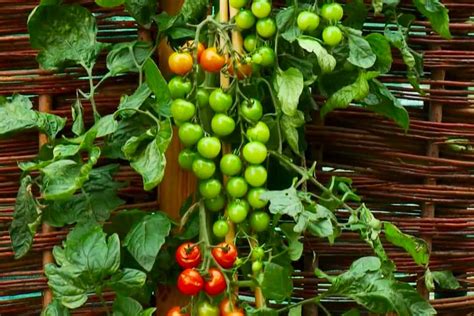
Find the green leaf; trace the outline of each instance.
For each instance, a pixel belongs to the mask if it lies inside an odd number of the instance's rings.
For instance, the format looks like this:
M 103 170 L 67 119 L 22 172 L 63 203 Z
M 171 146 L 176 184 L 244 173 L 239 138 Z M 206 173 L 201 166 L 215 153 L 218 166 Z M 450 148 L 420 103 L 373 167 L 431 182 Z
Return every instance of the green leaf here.
M 426 289 L 430 292 L 435 290 L 434 279 L 433 280 L 433 275 L 430 270 L 431 269 L 427 268 L 424 275 L 424 278 Z
M 127 235 L 124 241 L 124 245 L 136 260 L 146 271 L 150 271 L 154 264 L 157 255 L 165 241 L 165 239 L 169 234 L 171 227 L 170 219 L 161 213 L 158 213 L 146 216 L 137 224 L 133 227 Z
M 269 299 L 273 299 L 277 301 L 282 301 L 290 297 L 293 291 L 293 284 L 290 271 L 287 268 L 272 262 L 270 262 L 265 265 L 265 268 L 263 274 L 263 280 L 261 284 L 262 292 L 265 298 Z
M 47 134 L 52 140 L 65 125 L 66 119 L 48 113 L 44 113 L 33 110 L 31 101 L 25 96 L 15 94 L 9 101 L 0 103 L 0 136 L 5 136 L 26 130 L 33 129 L 37 129 Z
M 349 28 L 345 28 L 349 30 L 347 34 L 349 46 L 349 57 L 347 61 L 356 66 L 362 68 L 367 69 L 373 66 L 377 58 L 372 49 L 368 41 L 363 38 L 360 33 L 356 30 L 352 30 Z
M 282 133 L 285 139 L 288 143 L 293 152 L 298 155 L 302 155 L 302 152 L 300 148 L 301 143 L 298 128 L 304 125 L 305 121 L 304 117 L 304 113 L 298 110 L 297 110 L 294 116 L 290 116 L 283 114 L 280 120 L 280 124 Z
M 104 7 L 109 8 L 118 6 L 123 4 L 124 2 L 124 0 L 95 0 L 96 4 L 102 7 Z
M 427 243 L 423 239 L 417 238 L 413 236 L 405 234 L 398 229 L 395 225 L 389 222 L 384 222 L 384 230 L 386 239 L 393 244 L 406 250 L 412 257 L 417 265 L 424 266 L 428 264 L 430 255 L 430 251 Z
M 315 54 L 322 72 L 327 73 L 333 71 L 336 65 L 336 59 L 331 55 L 327 51 L 317 40 L 312 37 L 308 36 L 298 36 L 297 40 L 300 47 L 307 51 Z
M 280 225 L 280 227 L 283 233 L 287 238 L 288 242 L 288 252 L 289 256 L 292 261 L 298 261 L 301 257 L 303 253 L 303 244 L 300 240 L 302 237 L 300 233 L 296 233 L 294 230 L 294 224 L 286 223 Z
M 157 8 L 157 1 L 153 0 L 125 0 L 125 8 L 132 17 L 141 25 L 148 28 L 151 26 L 152 18 L 156 14 Z
M 408 112 L 401 104 L 399 100 L 387 89 L 387 87 L 377 80 L 373 79 L 369 81 L 369 93 L 363 101 L 363 105 L 369 109 L 388 118 L 393 120 L 402 128 L 406 131 L 409 127 L 410 120 Z
M 151 316 L 156 309 L 157 308 L 150 308 L 144 311 L 139 302 L 130 297 L 123 296 L 119 294 L 114 301 L 113 310 L 113 316 Z
M 360 314 L 359 310 L 355 309 L 352 309 L 348 311 L 341 315 L 344 316 L 360 316 Z
M 138 289 L 142 288 L 145 283 L 147 277 L 145 273 L 139 270 L 126 268 L 121 271 L 119 271 L 112 276 L 111 279 L 107 281 L 105 285 L 113 289 L 114 291 L 123 295 L 129 295 Z
M 146 83 L 141 84 L 133 94 L 129 96 L 127 95 L 122 96 L 118 109 L 118 110 L 133 109 L 138 109 L 142 106 L 146 99 L 150 96 L 152 92 Z M 121 117 L 128 117 L 133 115 L 137 112 L 131 111 L 120 112 Z
M 344 10 L 348 17 L 343 21 L 343 25 L 356 29 L 362 29 L 368 14 L 368 10 L 363 0 L 353 0 L 349 3 L 347 3 Z
M 391 49 L 390 44 L 386 38 L 382 34 L 378 33 L 372 33 L 368 35 L 367 34 L 366 39 L 376 56 L 376 61 L 374 65 L 373 64 L 373 69 L 383 74 L 389 72 L 391 68 L 392 62 L 393 62 Z
M 299 197 L 295 188 L 291 186 L 291 188 L 285 190 L 279 191 L 267 191 L 260 195 L 261 199 L 270 201 L 269 211 L 273 214 L 278 214 L 287 215 L 296 218 L 300 213 L 304 211 L 304 207 Z
M 41 211 L 36 200 L 33 195 L 32 190 L 33 181 L 30 176 L 26 176 L 21 179 L 21 183 L 17 194 L 13 219 L 9 231 L 13 250 L 15 253 L 15 259 L 18 259 L 24 256 L 29 250 L 33 242 L 33 238 L 37 227 L 41 221 Z
M 146 82 L 155 95 L 155 101 L 153 109 L 157 113 L 164 116 L 169 117 L 171 116 L 170 108 L 171 106 L 171 95 L 167 83 L 156 64 L 150 57 L 145 63 L 144 67 L 146 78 Z
M 296 25 L 297 11 L 294 6 L 290 6 L 278 12 L 276 16 L 276 23 L 282 37 L 286 40 L 291 43 L 295 41 L 302 33 L 300 29 Z
M 301 316 L 302 314 L 302 307 L 303 306 L 299 305 L 295 307 L 294 307 L 289 310 L 288 316 Z
M 258 309 L 256 309 L 251 306 L 247 305 L 245 309 L 246 313 L 246 315 L 253 316 L 278 316 L 279 314 L 276 310 L 268 307 L 262 307 Z
M 28 20 L 28 29 L 30 37 L 31 46 L 36 49 L 40 50 L 37 59 L 41 66 L 45 69 L 63 68 L 72 65 L 81 64 L 89 68 L 94 64 L 99 53 L 105 45 L 96 41 L 97 27 L 94 16 L 86 9 L 77 5 L 46 5 L 48 6 L 38 6 Z
M 289 116 L 292 116 L 296 114 L 297 109 L 300 97 L 304 87 L 304 83 L 303 74 L 297 69 L 292 67 L 284 71 L 277 71 L 274 81 L 274 87 L 277 93 L 277 96 L 281 104 L 283 113 Z
M 378 14 L 382 13 L 384 2 L 384 0 L 372 0 L 372 5 L 374 9 L 374 14 L 376 15 L 380 15 Z
M 118 126 L 118 122 L 115 119 L 113 114 L 109 114 L 100 118 L 100 119 L 94 126 L 94 127 L 97 132 L 96 137 L 99 138 L 109 135 L 113 133 L 117 130 Z
M 449 28 L 449 18 L 448 11 L 444 5 L 438 0 L 412 0 L 417 9 L 430 20 L 432 28 L 443 37 L 447 39 L 451 39 L 451 34 Z
M 111 76 L 115 76 L 119 74 L 130 72 L 138 72 L 138 67 L 141 67 L 145 61 L 149 56 L 151 52 L 152 48 L 150 43 L 137 41 L 131 41 L 133 42 L 118 43 L 114 45 L 110 51 L 107 56 L 107 67 L 109 71 Z
M 185 0 L 181 8 L 180 13 L 184 18 L 186 22 L 196 22 L 200 20 L 207 13 L 207 9 L 209 5 L 209 1 L 207 0 Z
M 432 271 L 432 276 L 434 280 L 439 286 L 439 287 L 443 289 L 452 290 L 459 289 L 461 286 L 457 279 L 456 278 L 451 271 Z
M 42 311 L 41 316 L 70 316 L 69 310 L 63 306 L 61 305 L 59 301 L 55 299 L 50 303 L 49 303 L 47 307 Z
M 71 130 L 76 136 L 82 135 L 85 131 L 85 128 L 83 114 L 83 107 L 81 102 L 79 98 L 78 98 L 71 107 L 71 115 L 72 113 L 73 124 Z

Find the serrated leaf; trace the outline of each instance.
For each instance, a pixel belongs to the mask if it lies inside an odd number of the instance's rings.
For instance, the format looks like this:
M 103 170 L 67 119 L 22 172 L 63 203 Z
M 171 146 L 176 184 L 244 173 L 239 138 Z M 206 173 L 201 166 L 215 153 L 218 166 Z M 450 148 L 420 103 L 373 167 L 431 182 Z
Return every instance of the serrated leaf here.
M 296 218 L 300 213 L 304 211 L 304 207 L 299 197 L 295 188 L 291 187 L 291 188 L 285 190 L 279 191 L 267 191 L 260 195 L 260 199 L 270 201 L 269 211 L 273 214 L 278 214 L 287 215 Z
M 142 65 L 149 56 L 151 52 L 152 48 L 150 43 L 137 41 L 130 42 L 120 43 L 115 44 L 109 52 L 107 56 L 106 64 L 111 76 L 115 76 L 119 74 L 130 72 L 138 72 L 138 67 Z
M 417 238 L 413 236 L 405 234 L 398 229 L 395 225 L 389 222 L 384 222 L 384 230 L 386 239 L 393 244 L 406 250 L 412 257 L 417 264 L 421 266 L 427 265 L 429 261 L 430 253 L 429 248 L 427 244 L 423 239 Z
M 336 65 L 336 59 L 331 55 L 327 51 L 317 40 L 312 37 L 308 36 L 298 36 L 297 40 L 300 47 L 307 51 L 315 54 L 322 72 L 327 73 L 333 71 Z
M 417 9 L 430 20 L 432 28 L 443 37 L 447 39 L 451 39 L 451 34 L 449 28 L 449 18 L 448 11 L 444 5 L 438 0 L 412 0 Z

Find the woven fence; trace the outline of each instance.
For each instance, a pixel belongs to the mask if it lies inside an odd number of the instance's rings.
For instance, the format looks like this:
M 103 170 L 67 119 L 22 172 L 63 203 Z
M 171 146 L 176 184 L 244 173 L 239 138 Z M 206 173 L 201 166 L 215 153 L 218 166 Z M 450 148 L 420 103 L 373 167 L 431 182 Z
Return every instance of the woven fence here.
M 409 42 L 414 49 L 425 54 L 425 75 L 421 83 L 426 94 L 422 95 L 411 88 L 406 79 L 405 65 L 395 50 L 392 71 L 381 79 L 409 110 L 411 121 L 409 132 L 405 132 L 391 122 L 355 106 L 329 114 L 324 123 L 317 120 L 307 127 L 308 155 L 319 162 L 319 178 L 327 180 L 334 175 L 351 177 L 358 193 L 379 218 L 392 221 L 404 231 L 428 240 L 432 248 L 432 270 L 452 270 L 462 285 L 462 290 L 427 293 L 422 281 L 422 270 L 414 264 L 408 255 L 386 244 L 389 254 L 396 262 L 401 278 L 417 284 L 420 291 L 428 297 L 441 315 L 470 315 L 474 313 L 474 297 L 467 294 L 474 289 L 474 176 L 471 171 L 474 167 L 474 23 L 468 21 L 474 14 L 474 0 L 445 1 L 450 12 L 452 40 L 445 40 L 432 32 L 427 21 L 419 15 Z M 14 260 L 8 232 L 20 176 L 18 162 L 34 159 L 42 138 L 36 133 L 31 133 L 0 141 L 0 315 L 39 315 L 43 304 L 42 292 L 47 288 L 47 281 L 42 271 L 44 260 L 48 260 L 49 251 L 66 237 L 67 230 L 55 231 L 46 227 L 36 235 L 32 250 L 22 259 Z M 36 52 L 30 48 L 26 27 L 28 15 L 39 1 L 33 0 L 0 0 L 0 95 L 19 93 L 31 96 L 34 104 L 38 109 L 71 118 L 70 107 L 74 99 L 77 88 L 85 88 L 88 84 L 80 68 L 67 68 L 64 73 L 52 73 L 40 70 L 35 60 Z M 295 300 L 313 296 L 329 286 L 310 272 L 317 266 L 334 274 L 346 269 L 354 259 L 372 252 L 355 234 L 344 234 L 332 247 L 322 240 L 311 238 L 305 240 L 305 259 L 297 265 L 295 277 Z M 128 41 L 136 38 L 138 31 L 135 24 L 122 9 L 101 9 L 91 0 L 67 1 L 83 5 L 95 13 L 99 27 L 99 40 L 106 42 Z M 126 207 L 159 208 L 158 193 L 142 191 L 141 178 L 128 167 L 122 166 L 116 176 L 118 180 L 127 181 L 128 186 L 120 190 L 120 197 L 127 201 Z M 112 112 L 116 107 L 121 95 L 132 90 L 136 77 L 124 76 L 107 81 L 95 100 L 102 113 Z M 101 315 L 98 298 L 92 297 L 86 306 L 76 311 L 77 315 Z M 352 306 L 348 301 L 335 301 L 324 304 L 336 315 Z M 372 22 L 366 25 L 369 30 L 383 32 L 383 26 L 374 16 Z M 402 1 L 403 12 L 416 14 L 409 1 Z M 96 73 L 105 73 L 104 55 L 95 67 Z M 85 104 L 86 123 L 93 122 L 90 107 Z M 322 104 L 323 100 L 315 96 L 316 103 Z M 111 302 L 114 298 L 106 294 L 105 298 Z

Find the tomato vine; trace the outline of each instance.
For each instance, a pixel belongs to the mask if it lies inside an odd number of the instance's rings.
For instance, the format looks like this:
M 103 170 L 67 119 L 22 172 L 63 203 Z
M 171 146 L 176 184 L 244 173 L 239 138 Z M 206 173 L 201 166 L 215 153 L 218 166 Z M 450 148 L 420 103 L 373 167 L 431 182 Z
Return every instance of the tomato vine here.
M 372 1 L 374 14 L 385 16 L 384 33 L 362 31 L 369 10 L 362 0 L 353 1 L 343 6 L 335 1 L 288 1 L 286 6 L 275 8 L 269 0 L 229 0 L 230 6 L 240 11 L 228 22 L 219 23 L 214 15 L 206 16 L 210 2 L 203 0 L 185 1 L 180 13 L 173 17 L 163 13 L 156 15 L 156 0 L 95 0 L 99 6 L 114 7 L 122 4 L 141 27 L 157 29 L 156 43 L 133 41 L 114 45 L 98 42 L 95 16 L 83 7 L 49 0 L 35 8 L 28 21 L 31 45 L 39 51 L 37 60 L 44 69 L 54 70 L 80 65 L 86 73 L 89 91 L 78 90 L 72 109 L 71 133 L 64 132 L 66 118 L 35 111 L 30 100 L 18 94 L 0 101 L 0 135 L 8 135 L 34 128 L 48 135 L 49 142 L 42 147 L 36 160 L 18 163 L 22 173 L 10 234 L 16 258 L 24 256 L 31 247 L 36 230 L 43 221 L 55 227 L 75 225 L 62 245 L 53 249 L 55 264 L 46 265 L 45 272 L 55 300 L 43 311 L 43 315 L 69 315 L 69 310 L 81 307 L 93 292 L 101 299 L 108 314 L 112 314 L 102 297 L 103 291 L 114 291 L 117 296 L 112 311 L 114 315 L 152 315 L 154 308 L 143 309 L 158 282 L 171 284 L 177 279 L 178 289 L 192 298 L 188 306 L 174 307 L 167 315 L 276 315 L 284 313 L 300 315 L 303 304 L 316 304 L 330 316 L 323 302 L 330 297 L 344 297 L 355 301 L 360 307 L 375 313 L 395 312 L 401 315 L 434 315 L 436 311 L 409 284 L 398 281 L 395 276 L 396 266 L 384 250 L 381 237 L 408 252 L 416 263 L 426 270 L 425 279 L 430 290 L 441 277 L 450 279 L 454 288 L 457 282 L 448 271 L 429 271 L 429 247 L 423 240 L 403 233 L 394 224 L 376 219 L 352 188 L 350 178 L 334 177 L 326 185 L 317 178 L 316 163 L 308 168 L 305 154 L 304 127 L 317 109 L 323 117 L 330 111 L 356 104 L 392 119 L 405 131 L 409 126 L 408 112 L 377 78 L 389 72 L 392 64 L 392 47 L 399 50 L 406 65 L 408 81 L 423 94 L 418 81 L 423 72 L 422 57 L 407 45 L 407 37 L 415 16 L 398 12 L 398 1 Z M 113 178 L 119 164 L 97 165 L 100 158 L 127 161 L 142 177 L 144 190 L 152 190 L 162 181 L 166 164 L 165 154 L 172 137 L 172 121 L 178 126 L 178 137 L 186 148 L 179 155 L 178 163 L 183 169 L 193 173 L 200 180 L 196 193 L 185 202 L 181 223 L 174 223 L 162 212 L 147 213 L 140 210 L 113 211 L 125 203 L 117 194 L 124 185 Z M 344 230 L 355 232 L 373 249 L 375 255 L 356 260 L 347 271 L 337 276 L 331 276 L 317 269 L 314 273 L 332 283 L 327 292 L 306 300 L 293 302 L 292 264 L 303 256 L 303 236 L 311 235 L 334 243 Z M 123 96 L 113 114 L 101 115 L 94 99 L 104 81 L 128 73 L 137 73 L 137 88 L 132 94 Z M 446 38 L 450 37 L 447 10 L 439 1 L 412 0 L 417 9 L 433 23 L 433 29 Z M 168 60 L 171 71 L 177 75 L 167 82 L 152 58 L 161 39 L 167 39 L 175 50 Z M 262 301 L 258 306 L 240 302 L 236 288 L 257 288 Z M 105 49 L 107 72 L 98 79 L 93 70 L 99 54 Z M 85 128 L 83 102 L 90 103 L 94 116 L 94 125 Z M 233 43 L 229 32 L 240 32 L 244 36 L 241 49 Z M 221 87 L 217 75 L 223 73 L 231 85 Z M 321 95 L 327 101 L 315 103 L 313 95 Z M 170 267 L 169 258 L 176 258 L 177 265 Z M 358 315 L 358 310 L 351 310 L 345 315 Z M 235 237 L 228 233 L 235 228 Z

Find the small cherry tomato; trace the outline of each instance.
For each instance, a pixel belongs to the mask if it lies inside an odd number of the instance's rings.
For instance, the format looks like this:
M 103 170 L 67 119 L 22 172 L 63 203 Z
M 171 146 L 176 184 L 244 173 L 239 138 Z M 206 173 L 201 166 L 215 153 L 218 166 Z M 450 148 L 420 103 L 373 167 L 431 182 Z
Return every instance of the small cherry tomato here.
M 227 210 L 229 218 L 232 222 L 238 224 L 244 221 L 247 217 L 249 210 L 249 205 L 247 201 L 239 199 L 235 199 L 228 204 Z
M 255 17 L 251 11 L 246 9 L 247 10 L 241 10 L 235 17 L 235 22 L 238 28 L 242 30 L 246 30 L 252 28 L 256 21 Z
M 219 196 L 209 199 L 205 199 L 204 202 L 206 209 L 212 212 L 218 212 L 222 210 L 225 206 L 226 202 L 226 198 L 222 195 L 219 195 Z
M 177 249 L 175 255 L 176 260 L 180 267 L 184 269 L 197 267 L 201 261 L 201 252 L 198 245 L 191 243 L 182 243 Z
M 323 31 L 322 36 L 323 40 L 327 45 L 334 46 L 338 45 L 341 41 L 343 36 L 341 30 L 336 26 L 327 26 Z
M 267 177 L 267 170 L 261 165 L 251 165 L 246 168 L 244 173 L 244 177 L 247 183 L 254 187 L 259 187 L 266 183 Z
M 320 21 L 320 19 L 318 15 L 312 12 L 306 11 L 302 11 L 298 16 L 297 20 L 297 24 L 299 29 L 304 32 L 306 31 L 311 32 L 315 30 L 316 30 L 319 25 Z
M 253 141 L 248 143 L 243 147 L 243 151 L 242 151 L 244 159 L 248 162 L 252 164 L 260 164 L 264 161 L 265 161 L 267 154 L 267 149 L 265 145 L 259 142 Z
M 252 13 L 258 18 L 264 18 L 268 16 L 271 12 L 272 7 L 271 3 L 265 0 L 259 0 L 257 1 L 253 1 L 251 8 Z
M 224 298 L 220 304 L 220 306 L 219 304 L 221 316 L 243 316 L 245 315 L 243 309 L 236 306 L 234 302 L 233 302 L 227 298 Z
M 256 247 L 252 249 L 251 253 L 251 257 L 252 261 L 261 261 L 264 257 L 265 253 L 263 248 L 261 247 Z
M 216 179 L 207 179 L 209 180 L 204 180 L 199 183 L 199 191 L 201 195 L 202 196 L 207 199 L 211 199 L 216 197 L 220 194 L 222 189 L 222 185 L 220 181 Z
M 211 92 L 209 99 L 209 104 L 212 109 L 216 112 L 225 112 L 232 106 L 233 100 L 231 95 L 226 93 L 220 88 L 218 88 Z
M 205 158 L 212 159 L 218 156 L 221 150 L 221 143 L 219 139 L 215 137 L 203 137 L 198 141 L 197 146 L 198 153 L 203 157 Z
M 222 268 L 227 269 L 228 269 L 232 268 L 237 257 L 237 251 L 236 247 L 232 244 L 229 244 L 224 242 L 219 244 L 211 250 L 213 256 L 216 261 Z
M 200 125 L 187 122 L 184 122 L 179 128 L 178 132 L 178 136 L 181 142 L 186 146 L 191 146 L 195 144 L 202 138 L 204 134 L 201 126 Z
M 204 53 L 205 47 L 202 43 L 198 43 L 197 51 L 198 57 L 198 61 L 199 63 L 201 58 L 203 51 Z
M 272 18 L 266 17 L 268 18 L 259 19 L 256 24 L 256 29 L 258 34 L 262 37 L 267 39 L 275 35 L 277 27 L 275 22 Z
M 196 95 L 196 102 L 199 108 L 202 108 L 208 105 L 209 103 L 209 94 L 206 89 L 202 88 L 198 88 Z
M 236 62 L 237 73 L 237 77 L 240 81 L 241 80 L 251 77 L 251 76 L 253 72 L 253 68 L 251 64 L 247 63 Z M 228 66 L 228 71 L 231 76 L 235 76 L 234 67 L 233 63 L 231 61 Z
M 178 158 L 178 162 L 180 166 L 180 167 L 186 170 L 191 170 L 192 168 L 192 164 L 197 155 L 193 150 L 189 149 L 183 149 L 179 154 Z
M 217 306 L 212 305 L 208 302 L 203 302 L 198 305 L 198 316 L 219 316 L 219 310 Z
M 274 63 L 276 58 L 275 53 L 273 49 L 269 47 L 263 46 L 264 47 L 260 47 L 252 57 L 252 61 L 257 64 L 266 67 L 272 66 Z
M 193 66 L 193 59 L 190 53 L 173 52 L 170 56 L 168 60 L 169 67 L 172 72 L 179 75 L 184 75 L 191 71 Z
M 262 211 L 256 211 L 251 214 L 250 219 L 250 224 L 252 229 L 256 232 L 262 232 L 267 230 L 269 226 L 270 222 L 270 217 L 266 212 Z
M 237 174 L 241 172 L 242 166 L 242 162 L 240 158 L 237 155 L 228 153 L 221 158 L 220 165 L 221 172 L 225 175 L 230 176 L 238 175 Z
M 213 161 L 200 157 L 196 157 L 193 162 L 192 165 L 192 170 L 196 177 L 200 179 L 207 179 L 213 176 L 216 170 L 216 167 Z
M 204 290 L 208 295 L 213 296 L 218 295 L 225 291 L 227 287 L 227 286 L 224 275 L 223 274 L 219 269 L 214 268 L 210 268 L 208 272 L 209 272 L 209 278 L 205 280 L 204 286 Z
M 253 34 L 249 34 L 251 35 L 247 35 L 244 40 L 244 47 L 246 51 L 250 53 L 254 51 L 256 51 L 255 50 L 257 46 L 257 37 Z
M 219 73 L 222 68 L 225 64 L 225 57 L 221 55 L 218 53 L 216 48 L 215 47 L 211 47 L 206 49 L 202 52 L 200 59 L 200 64 L 203 69 L 208 72 L 215 73 Z
M 202 277 L 197 270 L 193 269 L 185 269 L 179 274 L 177 282 L 177 287 L 179 291 L 183 294 L 193 296 L 198 294 L 202 290 L 204 285 L 204 281 Z
M 264 144 L 267 143 L 270 138 L 270 131 L 268 127 L 264 122 L 260 121 L 254 126 L 247 129 L 246 134 L 250 141 L 255 141 L 260 142 Z
M 226 185 L 226 189 L 228 194 L 232 197 L 235 198 L 239 198 L 243 197 L 247 193 L 248 187 L 248 185 L 244 178 L 240 177 L 231 177 L 228 181 Z
M 264 207 L 267 205 L 268 201 L 260 199 L 261 194 L 265 193 L 267 191 L 263 188 L 253 188 L 248 192 L 247 199 L 247 200 L 252 208 L 255 209 L 259 209 Z
M 263 108 L 261 102 L 255 99 L 251 98 L 252 99 L 245 100 L 241 103 L 240 108 L 240 112 L 243 117 L 247 120 L 253 122 L 259 121 L 263 114 Z
M 262 262 L 260 261 L 254 261 L 252 264 L 252 272 L 255 274 L 257 274 L 262 270 L 263 266 Z
M 329 21 L 336 22 L 341 20 L 343 16 L 344 11 L 341 5 L 337 3 L 332 3 L 328 4 L 324 4 L 321 10 L 321 16 L 322 14 L 323 18 Z
M 235 129 L 235 122 L 233 118 L 227 115 L 220 113 L 216 113 L 218 114 L 214 115 L 211 121 L 211 128 L 214 133 L 218 136 L 220 137 L 224 137 L 230 135 Z
M 192 85 L 190 81 L 180 76 L 176 76 L 171 79 L 168 84 L 168 87 L 172 98 L 175 99 L 181 98 L 185 98 L 186 95 L 191 92 L 192 88 Z
M 169 316 L 191 316 L 187 313 L 181 311 L 184 310 L 179 306 L 174 306 L 168 311 L 166 315 Z
M 248 0 L 230 0 L 230 5 L 232 8 L 239 9 L 243 7 L 247 4 Z
M 196 111 L 194 104 L 183 99 L 175 99 L 171 104 L 171 114 L 175 120 L 182 122 L 185 122 L 189 120 L 195 115 Z
M 219 238 L 223 238 L 228 234 L 229 230 L 229 225 L 226 220 L 220 219 L 222 220 L 217 220 L 213 225 L 213 232 L 215 236 Z

